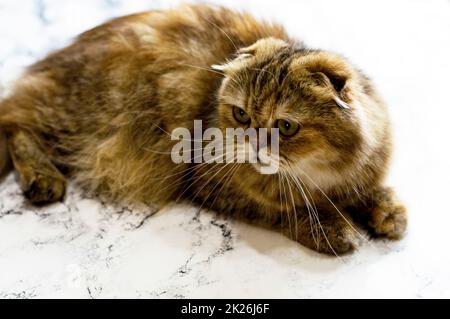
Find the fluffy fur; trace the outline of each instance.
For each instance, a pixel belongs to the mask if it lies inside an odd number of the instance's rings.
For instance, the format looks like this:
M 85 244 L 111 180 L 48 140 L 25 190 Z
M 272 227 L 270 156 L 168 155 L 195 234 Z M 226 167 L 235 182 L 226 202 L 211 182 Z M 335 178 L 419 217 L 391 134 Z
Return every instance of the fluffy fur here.
M 390 127 L 385 107 L 368 78 L 341 56 L 328 52 L 309 49 L 290 38 L 281 26 L 258 21 L 249 15 L 218 7 L 184 6 L 173 10 L 153 11 L 116 19 L 80 35 L 72 45 L 52 54 L 29 68 L 9 95 L 0 102 L 0 126 L 6 135 L 0 138 L 0 169 L 5 170 L 9 156 L 18 172 L 25 195 L 34 203 L 39 204 L 60 200 L 64 195 L 66 177 L 71 176 L 84 188 L 116 201 L 162 205 L 179 200 L 189 200 L 211 209 L 280 230 L 288 236 L 317 251 L 334 254 L 351 252 L 358 244 L 357 222 L 371 230 L 373 234 L 398 239 L 405 232 L 406 210 L 396 200 L 392 190 L 382 186 L 391 151 Z M 175 141 L 171 141 L 169 132 L 178 127 L 193 128 L 194 119 L 202 119 L 205 127 L 242 127 L 233 117 L 233 108 L 237 105 L 251 117 L 251 127 L 273 127 L 276 119 L 289 119 L 300 124 L 300 132 L 293 136 L 280 138 L 280 174 L 262 175 L 250 164 L 231 165 L 219 164 L 174 164 L 169 157 Z

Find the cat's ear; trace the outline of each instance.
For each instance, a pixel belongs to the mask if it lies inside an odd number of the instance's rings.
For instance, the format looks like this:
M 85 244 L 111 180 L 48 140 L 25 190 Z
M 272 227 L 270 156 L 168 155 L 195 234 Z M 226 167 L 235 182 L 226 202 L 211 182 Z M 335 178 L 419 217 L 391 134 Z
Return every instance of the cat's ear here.
M 344 109 L 349 109 L 348 98 L 348 94 L 350 90 L 350 83 L 353 73 L 352 69 L 347 61 L 343 58 L 336 54 L 325 52 L 312 52 L 304 56 L 293 62 L 293 68 L 298 68 L 301 74 L 306 71 L 309 74 L 316 80 L 319 85 L 331 88 L 334 92 L 334 100 L 338 106 Z
M 211 65 L 212 69 L 225 75 L 233 72 L 244 66 L 245 66 L 246 62 L 247 59 L 253 57 L 249 54 L 245 53 L 240 53 L 235 59 L 227 61 L 226 63 L 222 64 L 215 64 Z
M 223 64 L 215 64 L 211 65 L 211 68 L 216 71 L 221 73 L 224 74 L 230 73 L 244 66 L 247 59 L 254 57 L 254 53 L 250 46 L 246 48 L 243 48 L 237 51 L 237 55 L 234 59 L 230 60 Z
M 212 66 L 211 64 L 211 69 L 220 73 L 225 74 L 225 72 L 227 68 L 227 64 L 213 64 Z
M 247 47 L 242 48 L 238 52 L 239 55 L 252 56 L 256 56 L 264 58 L 268 56 L 272 56 L 277 51 L 288 46 L 287 42 L 283 40 L 271 37 L 263 38 L 259 40 L 253 44 Z
M 335 54 L 324 52 L 319 52 L 315 53 L 312 53 L 300 59 L 299 61 L 306 70 L 318 77 L 323 79 L 323 83 L 331 86 L 340 97 L 344 96 L 349 82 L 352 76 L 352 71 L 348 63 L 341 57 Z
M 264 38 L 259 40 L 250 46 L 239 49 L 236 53 L 236 57 L 232 60 L 228 61 L 223 64 L 217 64 L 211 65 L 211 68 L 216 71 L 226 74 L 234 71 L 240 68 L 244 67 L 249 60 L 254 57 L 263 58 L 267 58 L 267 56 L 272 56 L 274 52 L 279 49 L 288 45 L 285 41 L 270 37 L 268 38 Z

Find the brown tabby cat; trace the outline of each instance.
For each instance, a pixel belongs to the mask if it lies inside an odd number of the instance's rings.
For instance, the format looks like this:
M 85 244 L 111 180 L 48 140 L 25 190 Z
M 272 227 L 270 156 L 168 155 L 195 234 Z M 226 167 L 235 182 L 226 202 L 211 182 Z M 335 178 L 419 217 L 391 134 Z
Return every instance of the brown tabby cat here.
M 309 49 L 291 39 L 280 26 L 257 21 L 250 15 L 210 6 L 183 6 L 172 10 L 148 12 L 115 19 L 83 34 L 70 46 L 52 54 L 30 67 L 10 93 L 0 103 L 0 169 L 5 170 L 10 159 L 19 175 L 25 196 L 36 205 L 63 199 L 67 176 L 72 176 L 83 188 L 122 202 L 164 204 L 182 199 L 195 202 L 202 206 L 276 229 L 312 249 L 328 254 L 343 254 L 354 250 L 359 242 L 355 222 L 367 227 L 374 235 L 397 239 L 405 232 L 407 211 L 395 198 L 392 190 L 383 186 L 391 151 L 390 125 L 385 107 L 368 78 L 343 58 L 333 53 Z M 280 169 L 277 174 L 261 175 L 252 164 L 175 164 L 170 157 L 174 144 L 169 133 L 178 126 L 193 129 L 194 119 L 203 121 L 203 128 L 276 127 L 280 129 Z

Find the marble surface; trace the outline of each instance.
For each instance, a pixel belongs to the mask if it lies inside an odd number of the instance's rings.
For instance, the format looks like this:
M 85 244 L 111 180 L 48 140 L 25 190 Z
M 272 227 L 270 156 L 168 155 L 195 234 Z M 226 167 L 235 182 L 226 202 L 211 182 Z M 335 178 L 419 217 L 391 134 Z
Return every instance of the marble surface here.
M 237 1 L 212 1 L 250 10 L 260 17 L 273 18 L 285 24 L 289 31 L 313 46 L 335 50 L 348 56 L 374 78 L 390 106 L 395 129 L 396 149 L 389 181 L 409 206 L 410 224 L 407 237 L 399 242 L 373 241 L 363 244 L 356 254 L 343 258 L 321 256 L 275 233 L 237 222 L 217 217 L 213 212 L 201 211 L 189 206 L 167 207 L 159 211 L 149 208 L 113 207 L 94 198 L 88 198 L 71 184 L 65 202 L 42 208 L 31 207 L 23 200 L 14 174 L 9 175 L 0 183 L 0 298 L 194 298 L 198 297 L 209 298 L 333 298 L 450 297 L 450 271 L 448 183 L 449 177 L 448 124 L 449 106 L 448 97 L 450 10 L 450 2 L 446 1 L 326 1 Z M 78 33 L 111 17 L 146 9 L 175 5 L 178 1 L 97 0 L 72 1 L 50 0 L 0 0 L 0 82 L 5 90 L 27 65 L 54 49 L 65 45 Z

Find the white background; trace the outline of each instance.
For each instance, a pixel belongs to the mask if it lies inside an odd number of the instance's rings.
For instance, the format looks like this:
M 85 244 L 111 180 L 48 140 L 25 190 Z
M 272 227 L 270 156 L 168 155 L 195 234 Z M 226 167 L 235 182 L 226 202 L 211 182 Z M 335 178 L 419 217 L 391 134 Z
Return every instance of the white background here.
M 204 264 L 200 262 L 213 244 L 203 244 L 203 249 L 191 244 L 193 230 L 188 227 L 166 229 L 167 223 L 187 225 L 186 209 L 169 209 L 166 216 L 159 216 L 137 234 L 123 239 L 120 227 L 111 226 L 109 237 L 124 240 L 128 244 L 120 248 L 115 259 L 121 261 L 109 268 L 99 261 L 102 253 L 93 243 L 98 224 L 92 225 L 88 221 L 98 221 L 103 212 L 93 200 L 80 204 L 71 196 L 65 206 L 76 205 L 76 214 L 64 211 L 63 219 L 78 218 L 83 228 L 88 224 L 89 232 L 70 244 L 57 243 L 68 238 L 56 236 L 52 246 L 30 244 L 38 237 L 65 230 L 51 227 L 59 223 L 56 211 L 65 209 L 57 206 L 37 213 L 49 213 L 53 219 L 50 224 L 37 218 L 30 207 L 23 206 L 12 175 L 0 190 L 0 207 L 15 208 L 23 213 L 18 216 L 0 216 L 0 297 L 90 297 L 120 296 L 137 297 L 420 297 L 450 297 L 450 240 L 449 175 L 450 83 L 450 1 L 372 1 L 326 0 L 312 1 L 254 0 L 250 1 L 212 1 L 236 8 L 244 8 L 258 16 L 281 22 L 290 34 L 302 40 L 309 46 L 335 51 L 348 57 L 372 78 L 388 103 L 393 122 L 395 138 L 395 152 L 389 181 L 409 207 L 410 221 L 407 238 L 398 243 L 375 242 L 365 245 L 353 256 L 338 260 L 316 255 L 276 234 L 237 223 L 230 223 L 234 235 L 232 251 Z M 173 5 L 179 1 L 102 1 L 98 0 L 66 1 L 0 0 L 0 83 L 6 86 L 28 65 L 52 49 L 65 45 L 77 34 L 111 17 L 146 9 Z M 71 265 L 81 268 L 84 275 L 81 288 L 69 289 L 64 284 L 65 273 Z M 199 260 L 187 276 L 170 277 L 169 270 L 190 257 Z M 218 235 L 205 226 L 204 232 L 196 235 L 213 242 Z M 93 253 L 99 253 L 99 258 L 87 258 Z

